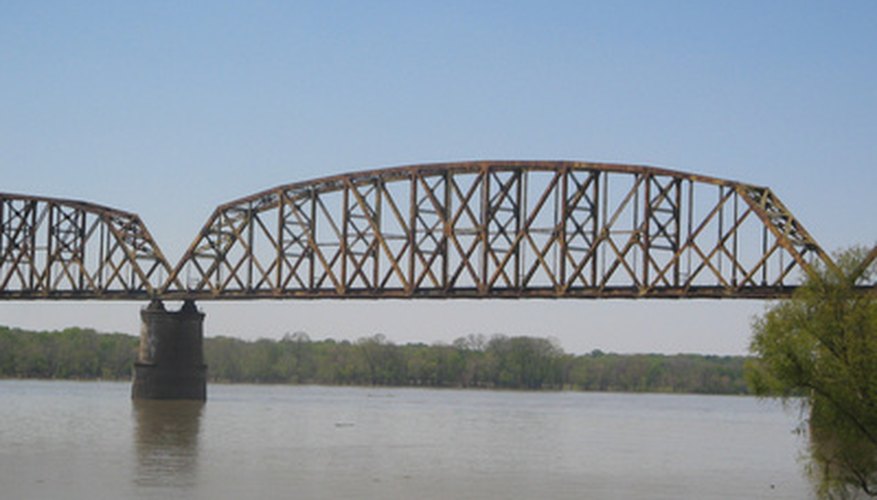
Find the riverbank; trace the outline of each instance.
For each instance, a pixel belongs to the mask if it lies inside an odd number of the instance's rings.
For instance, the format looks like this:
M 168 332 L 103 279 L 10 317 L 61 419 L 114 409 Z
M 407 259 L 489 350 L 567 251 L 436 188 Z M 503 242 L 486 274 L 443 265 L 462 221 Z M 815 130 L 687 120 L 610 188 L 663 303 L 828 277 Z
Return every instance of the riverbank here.
M 451 344 L 394 344 L 381 335 L 360 338 L 356 341 L 312 340 L 302 332 L 278 340 L 264 339 L 249 341 L 231 337 L 206 337 L 204 347 L 210 382 L 416 387 L 472 388 L 546 390 L 575 390 L 601 392 L 642 392 L 720 394 L 747 394 L 747 389 L 743 375 L 745 357 L 690 354 L 616 354 L 599 351 L 579 355 L 566 353 L 556 341 L 545 338 L 471 335 L 457 339 Z M 0 378 L 72 379 L 83 380 L 129 380 L 139 341 L 138 337 L 117 333 L 101 333 L 90 329 L 70 328 L 60 331 L 38 332 L 0 326 Z

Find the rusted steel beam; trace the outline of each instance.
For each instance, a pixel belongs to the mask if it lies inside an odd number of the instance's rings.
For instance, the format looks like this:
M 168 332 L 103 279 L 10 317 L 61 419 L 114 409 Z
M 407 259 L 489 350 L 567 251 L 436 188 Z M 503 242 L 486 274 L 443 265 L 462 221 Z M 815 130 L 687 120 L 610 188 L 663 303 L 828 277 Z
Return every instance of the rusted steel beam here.
M 227 203 L 215 210 L 176 267 L 171 269 L 137 215 L 85 202 L 0 193 L 0 298 L 137 298 L 145 297 L 216 299 L 267 298 L 636 298 L 640 297 L 765 298 L 784 296 L 819 264 L 832 270 L 834 263 L 770 189 L 710 177 L 645 166 L 597 163 L 533 161 L 483 161 L 405 166 L 353 173 L 284 185 Z
M 711 177 L 643 166 L 598 163 L 534 161 L 483 161 L 395 167 L 340 175 L 280 186 L 219 206 L 173 272 L 162 294 L 203 298 L 327 298 L 654 297 L 763 298 L 783 296 L 813 269 L 813 259 L 831 267 L 833 263 L 780 201 L 769 189 Z M 276 230 L 263 223 L 265 214 L 277 210 Z
M 454 175 L 479 172 L 486 168 L 496 171 L 505 171 L 523 169 L 534 171 L 554 171 L 564 167 L 574 170 L 597 172 L 636 174 L 650 173 L 656 175 L 682 177 L 698 183 L 729 186 L 737 184 L 733 181 L 703 175 L 641 165 L 566 161 L 529 161 L 483 160 L 481 161 L 422 164 L 365 170 L 357 172 L 329 176 L 313 180 L 291 183 L 266 190 L 226 203 L 218 208 L 234 206 L 251 201 L 259 201 L 265 204 L 264 209 L 273 208 L 279 202 L 275 195 L 276 190 L 280 190 L 293 192 L 306 190 L 313 186 L 318 186 L 318 192 L 335 191 L 347 181 L 358 182 L 369 179 L 380 178 L 387 182 L 392 182 L 404 179 L 413 173 L 427 177 L 448 172 Z
M 172 269 L 147 229 L 136 214 L 82 201 L 27 195 L 0 193 L 0 298 L 17 300 L 40 299 L 132 299 L 155 296 L 170 283 L 180 285 L 168 279 Z
M 665 299 L 775 299 L 789 296 L 798 288 L 794 286 L 787 287 L 760 287 L 730 290 L 724 287 L 699 287 L 654 289 L 644 294 L 636 287 L 606 287 L 602 289 L 580 289 L 560 295 L 554 288 L 533 288 L 526 290 L 494 288 L 485 293 L 475 288 L 459 288 L 448 291 L 433 289 L 421 289 L 412 294 L 403 289 L 387 289 L 377 292 L 370 290 L 348 290 L 342 295 L 331 289 L 322 289 L 315 292 L 291 290 L 278 294 L 270 292 L 259 292 L 255 293 L 243 291 L 225 292 L 219 296 L 207 293 L 191 292 L 167 292 L 162 298 L 166 300 L 181 300 L 185 299 L 202 300 L 278 300 L 285 299 L 308 300 L 366 300 L 389 299 L 399 300 L 416 299 L 561 299 L 638 299 L 646 298 Z

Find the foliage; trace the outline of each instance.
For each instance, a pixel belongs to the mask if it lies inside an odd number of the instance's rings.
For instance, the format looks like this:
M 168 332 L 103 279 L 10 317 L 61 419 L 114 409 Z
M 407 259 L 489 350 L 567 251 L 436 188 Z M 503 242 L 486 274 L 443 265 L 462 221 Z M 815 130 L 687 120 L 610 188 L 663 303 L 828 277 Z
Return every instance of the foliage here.
M 861 492 L 877 497 L 877 293 L 858 290 L 855 284 L 869 281 L 874 269 L 863 269 L 864 251 L 855 248 L 838 256 L 838 270 L 820 269 L 802 285 L 792 298 L 775 304 L 754 324 L 754 335 L 750 348 L 757 357 L 747 364 L 746 378 L 756 394 L 800 401 L 808 415 L 807 424 L 801 428 L 810 434 L 811 472 L 823 497 L 846 497 Z
M 303 333 L 275 342 L 264 340 L 250 342 L 224 337 L 206 339 L 205 352 L 211 380 L 231 382 L 310 383 L 315 384 L 499 388 L 516 389 L 568 389 L 598 391 L 681 392 L 740 394 L 747 392 L 742 371 L 745 358 L 728 356 L 676 355 L 670 356 L 653 354 L 633 355 L 604 354 L 598 351 L 587 355 L 575 356 L 565 353 L 555 341 L 545 338 L 472 335 L 455 340 L 452 344 L 419 344 L 395 345 L 379 334 L 352 342 L 328 340 L 311 341 Z M 266 349 L 274 351 L 272 356 L 260 352 Z
M 91 329 L 69 328 L 62 331 L 38 333 L 0 327 L 0 377 L 37 378 L 121 379 L 130 377 L 132 363 L 136 356 L 139 341 L 136 337 L 120 334 L 100 334 Z
M 599 350 L 577 356 L 565 353 L 555 340 L 546 338 L 472 335 L 459 338 L 451 344 L 417 344 L 396 345 L 380 334 L 355 341 L 313 340 L 301 332 L 286 335 L 278 341 L 263 339 L 249 341 L 228 337 L 205 338 L 204 348 L 210 381 L 222 382 L 494 388 L 511 389 L 567 389 L 592 391 L 679 392 L 737 394 L 746 393 L 742 357 L 721 356 L 640 354 L 636 355 L 606 354 Z M 58 332 L 32 332 L 0 327 L 0 377 L 33 378 L 129 379 L 138 344 L 137 337 L 120 334 L 100 334 L 88 329 L 71 328 Z

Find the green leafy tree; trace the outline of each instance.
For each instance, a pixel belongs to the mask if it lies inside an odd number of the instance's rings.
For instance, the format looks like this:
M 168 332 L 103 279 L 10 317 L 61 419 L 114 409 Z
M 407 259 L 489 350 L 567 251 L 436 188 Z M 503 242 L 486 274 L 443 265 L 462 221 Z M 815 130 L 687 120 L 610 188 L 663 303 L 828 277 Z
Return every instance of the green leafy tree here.
M 643 354 L 629 355 L 607 354 L 599 350 L 580 356 L 565 353 L 555 340 L 523 336 L 519 337 L 472 335 L 459 338 L 450 345 L 439 343 L 430 346 L 423 343 L 396 345 L 380 334 L 362 338 L 356 342 L 327 340 L 312 341 L 306 333 L 298 332 L 276 339 L 245 340 L 222 336 L 205 338 L 204 352 L 210 382 L 319 384 L 344 385 L 392 385 L 526 389 L 559 389 L 631 391 L 745 393 L 745 384 L 742 380 L 742 357 Z M 75 328 L 49 332 L 32 332 L 0 326 L 0 377 L 26 378 L 129 379 L 139 344 L 138 337 L 121 334 L 102 334 L 89 329 Z
M 857 289 L 856 285 L 872 280 L 874 268 L 866 268 L 862 249 L 852 249 L 838 256 L 836 270 L 821 269 L 804 283 L 792 298 L 776 303 L 754 323 L 754 336 L 749 350 L 758 357 L 747 363 L 746 376 L 751 387 L 757 395 L 781 397 L 786 401 L 800 401 L 806 411 L 807 419 L 801 430 L 809 434 L 811 444 L 809 468 L 820 495 L 827 498 L 845 498 L 862 494 L 877 496 L 877 292 Z

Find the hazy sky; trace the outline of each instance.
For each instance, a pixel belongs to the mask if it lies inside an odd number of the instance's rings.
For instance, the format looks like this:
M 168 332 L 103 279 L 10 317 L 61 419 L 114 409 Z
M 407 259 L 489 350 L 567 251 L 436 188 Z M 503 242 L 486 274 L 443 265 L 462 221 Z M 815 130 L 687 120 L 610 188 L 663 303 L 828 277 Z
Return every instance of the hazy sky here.
M 227 2 L 38 2 L 0 2 L 0 191 L 84 199 L 140 213 L 170 260 L 176 262 L 216 205 L 271 186 L 336 173 L 403 164 L 476 159 L 559 159 L 649 164 L 770 186 L 826 249 L 877 242 L 877 2 L 734 1 L 552 2 L 473 1 Z M 301 302 L 205 303 L 207 335 L 227 334 L 249 338 L 306 330 L 312 337 L 354 338 L 380 332 L 395 342 L 448 340 L 474 332 L 556 336 L 567 351 L 742 353 L 747 348 L 750 320 L 765 304 L 751 301 L 569 301 Z M 139 330 L 138 303 L 0 303 L 0 323 L 31 328 L 56 328 L 77 325 L 135 333 Z

